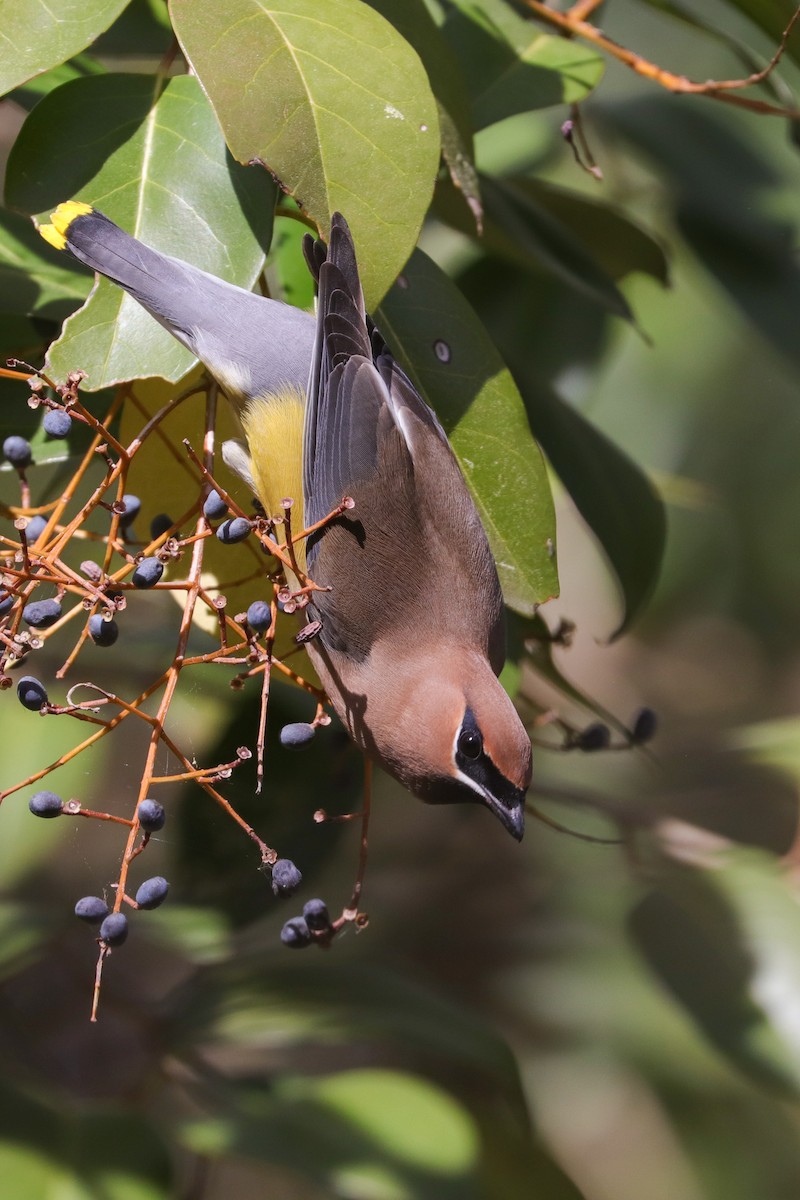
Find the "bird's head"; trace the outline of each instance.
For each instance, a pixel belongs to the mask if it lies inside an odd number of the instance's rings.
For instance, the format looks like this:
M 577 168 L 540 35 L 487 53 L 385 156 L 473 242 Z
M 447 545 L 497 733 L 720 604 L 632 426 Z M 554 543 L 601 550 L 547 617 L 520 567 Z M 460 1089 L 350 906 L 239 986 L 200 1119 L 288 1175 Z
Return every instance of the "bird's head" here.
M 429 803 L 479 802 L 489 809 L 518 841 L 523 837 L 525 796 L 531 780 L 532 757 L 529 737 L 511 701 L 482 655 L 452 655 L 428 665 L 431 669 L 411 687 L 400 687 L 391 722 L 380 730 L 388 736 L 375 748 L 389 770 L 420 798 Z M 378 733 L 373 721 L 370 732 Z M 369 704 L 365 715 L 369 723 Z

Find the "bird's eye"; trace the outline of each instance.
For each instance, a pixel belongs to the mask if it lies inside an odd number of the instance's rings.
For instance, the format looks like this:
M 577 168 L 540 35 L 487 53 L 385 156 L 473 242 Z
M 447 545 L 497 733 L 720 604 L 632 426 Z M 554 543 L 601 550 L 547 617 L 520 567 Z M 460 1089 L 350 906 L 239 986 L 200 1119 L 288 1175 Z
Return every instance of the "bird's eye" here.
M 463 729 L 459 735 L 457 743 L 458 751 L 465 757 L 469 759 L 475 760 L 480 757 L 483 747 L 481 735 L 476 730 L 468 729 Z

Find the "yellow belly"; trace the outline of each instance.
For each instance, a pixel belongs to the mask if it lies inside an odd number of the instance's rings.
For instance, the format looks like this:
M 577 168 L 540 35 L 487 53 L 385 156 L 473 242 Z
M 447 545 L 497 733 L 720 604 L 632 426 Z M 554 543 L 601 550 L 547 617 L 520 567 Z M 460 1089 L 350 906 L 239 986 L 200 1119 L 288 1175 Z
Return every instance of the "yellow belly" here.
M 293 390 L 250 401 L 241 416 L 250 454 L 252 475 L 257 495 L 268 517 L 283 516 L 281 501 L 290 497 L 294 502 L 291 511 L 292 532 L 297 533 L 304 527 L 302 479 L 302 438 L 304 418 L 305 398 L 301 391 Z M 304 571 L 306 566 L 305 543 L 299 542 L 295 547 L 298 564 Z M 285 541 L 285 531 L 280 524 L 276 529 L 278 541 Z

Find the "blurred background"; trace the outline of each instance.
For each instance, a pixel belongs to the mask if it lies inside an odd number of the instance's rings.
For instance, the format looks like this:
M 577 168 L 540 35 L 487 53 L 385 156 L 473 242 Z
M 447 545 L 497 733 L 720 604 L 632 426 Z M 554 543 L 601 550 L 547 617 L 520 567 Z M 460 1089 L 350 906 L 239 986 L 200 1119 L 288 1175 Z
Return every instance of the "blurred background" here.
M 520 847 L 481 811 L 426 809 L 385 779 L 378 780 L 364 902 L 370 925 L 324 952 L 289 953 L 279 942 L 279 927 L 301 904 L 275 901 L 241 837 L 197 790 L 175 793 L 147 870 L 171 880 L 169 904 L 136 920 L 134 937 L 107 964 L 99 1024 L 88 1023 L 97 946 L 71 908 L 114 872 L 119 845 L 102 822 L 34 821 L 21 794 L 10 796 L 0 813 L 0 1166 L 9 1197 L 195 1198 L 406 1200 L 536 1197 L 541 1200 L 795 1200 L 800 1189 L 800 923 L 795 835 L 800 764 L 800 414 L 799 155 L 786 121 L 666 93 L 610 61 L 601 88 L 582 106 L 583 127 L 603 182 L 580 170 L 560 134 L 562 108 L 513 117 L 478 134 L 477 163 L 493 173 L 524 174 L 618 206 L 662 247 L 650 272 L 618 272 L 635 321 L 614 318 L 551 272 L 536 279 L 430 218 L 421 245 L 452 275 L 491 332 L 525 396 L 534 430 L 553 391 L 640 466 L 668 506 L 667 549 L 658 588 L 631 630 L 612 643 L 622 608 L 602 551 L 555 474 L 561 595 L 541 613 L 552 629 L 563 616 L 577 625 L 572 647 L 553 650 L 560 671 L 583 694 L 626 725 L 643 705 L 658 713 L 658 735 L 645 750 L 537 751 L 533 799 L 544 814 L 584 834 L 626 840 L 610 846 L 576 839 L 531 819 Z M 358 852 L 356 825 L 313 826 L 314 809 L 345 812 L 359 803 L 360 762 L 333 726 L 307 758 L 279 750 L 274 732 L 285 720 L 309 718 L 294 692 L 275 686 L 270 830 L 305 872 L 303 894 L 339 903 L 349 895 Z M 700 80 L 744 75 L 737 39 L 768 60 L 775 44 L 731 4 L 693 3 L 691 17 L 725 30 L 725 42 L 647 3 L 613 0 L 602 11 L 603 31 L 661 65 Z M 225 761 L 257 719 L 253 703 L 204 680 L 202 693 L 187 688 L 172 714 L 198 761 Z M 60 777 L 60 790 L 102 808 L 134 801 L 143 741 L 133 730 L 72 763 Z M 60 726 L 4 704 L 0 788 L 9 786 L 60 752 Z M 136 687 L 139 655 L 166 647 L 172 602 L 159 595 L 138 620 L 125 687 Z M 547 687 L 523 654 L 520 693 L 584 726 L 594 713 Z M 248 820 L 264 819 L 244 770 L 229 793 Z M 29 331 L 5 322 L 2 355 L 24 351 Z M 7 147 L 25 113 L 9 99 L 0 108 Z M 124 44 L 104 50 L 128 70 Z M 5 472 L 0 487 L 9 501 L 16 482 Z M 797 67 L 787 62 L 782 76 L 797 87 Z

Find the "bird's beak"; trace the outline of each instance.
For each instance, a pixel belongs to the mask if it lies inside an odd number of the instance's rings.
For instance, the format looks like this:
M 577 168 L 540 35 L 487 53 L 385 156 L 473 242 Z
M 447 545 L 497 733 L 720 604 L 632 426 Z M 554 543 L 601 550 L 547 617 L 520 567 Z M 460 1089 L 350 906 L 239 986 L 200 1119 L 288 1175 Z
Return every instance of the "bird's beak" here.
M 526 793 L 521 789 L 509 789 L 507 796 L 501 799 L 486 792 L 484 803 L 499 820 L 504 827 L 517 841 L 521 841 L 524 833 L 525 813 L 525 799 Z

